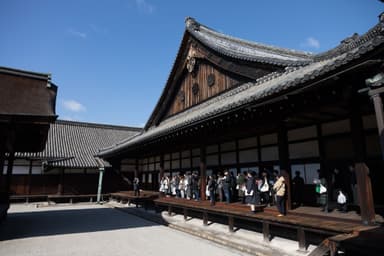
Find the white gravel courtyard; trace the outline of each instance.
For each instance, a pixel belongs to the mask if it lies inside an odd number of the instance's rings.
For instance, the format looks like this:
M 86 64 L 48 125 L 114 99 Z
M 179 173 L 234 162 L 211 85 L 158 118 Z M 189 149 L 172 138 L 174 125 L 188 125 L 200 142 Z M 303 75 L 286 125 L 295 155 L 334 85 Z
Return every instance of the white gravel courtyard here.
M 45 206 L 38 208 L 34 205 L 15 204 L 11 206 L 7 220 L 0 224 L 0 256 L 13 255 L 43 256 L 70 255 L 77 256 L 93 255 L 112 256 L 118 255 L 141 256 L 145 255 L 168 256 L 174 255 L 191 256 L 205 256 L 248 255 L 248 254 L 233 250 L 182 232 L 154 223 L 106 206 L 91 204 Z

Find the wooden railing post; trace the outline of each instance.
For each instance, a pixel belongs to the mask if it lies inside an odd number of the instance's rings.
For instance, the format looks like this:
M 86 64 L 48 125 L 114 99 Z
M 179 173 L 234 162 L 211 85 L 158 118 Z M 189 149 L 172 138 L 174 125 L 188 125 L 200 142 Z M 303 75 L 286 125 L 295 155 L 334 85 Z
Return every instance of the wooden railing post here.
M 371 181 L 369 175 L 369 169 L 365 163 L 356 163 L 355 168 L 356 178 L 357 182 L 358 200 L 360 207 L 362 222 L 365 225 L 371 225 L 375 223 L 375 210 L 374 206 L 372 190 L 371 185 Z
M 270 241 L 270 226 L 268 222 L 263 221 L 262 223 L 263 237 L 264 242 L 269 243 Z
M 297 230 L 297 236 L 299 248 L 299 251 L 306 252 L 306 238 L 304 229 L 301 227 L 300 226 Z

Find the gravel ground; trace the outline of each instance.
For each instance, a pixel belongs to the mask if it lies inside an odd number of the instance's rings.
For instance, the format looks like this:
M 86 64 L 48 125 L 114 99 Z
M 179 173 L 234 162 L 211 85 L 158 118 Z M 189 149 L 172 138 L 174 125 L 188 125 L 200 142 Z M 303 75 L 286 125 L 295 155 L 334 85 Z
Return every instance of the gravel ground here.
M 92 204 L 82 205 L 62 205 L 37 207 L 33 204 L 26 205 L 22 204 L 16 204 L 11 206 L 7 220 L 0 224 L 0 256 L 21 255 L 38 256 L 47 255 L 51 256 L 62 255 L 101 255 L 116 256 L 120 255 L 141 256 L 147 255 L 168 256 L 172 255 L 193 256 L 210 256 L 249 255 L 185 233 L 155 223 L 106 206 Z

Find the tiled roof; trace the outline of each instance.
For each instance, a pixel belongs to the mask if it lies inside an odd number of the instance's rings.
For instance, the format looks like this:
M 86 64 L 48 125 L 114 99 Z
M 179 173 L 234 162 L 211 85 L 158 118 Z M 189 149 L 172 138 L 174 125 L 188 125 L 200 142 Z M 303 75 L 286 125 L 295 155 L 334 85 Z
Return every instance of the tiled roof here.
M 197 22 L 192 18 L 186 18 L 186 29 L 196 38 L 202 43 L 208 47 L 224 55 L 234 58 L 244 60 L 283 66 L 297 66 L 307 64 L 312 62 L 313 56 L 311 53 L 276 47 L 258 43 L 248 41 L 233 37 L 220 33 Z
M 37 153 L 17 153 L 15 157 L 22 158 L 34 158 L 41 159 L 47 162 L 49 166 L 57 167 L 76 168 L 97 168 L 99 165 L 95 157 L 99 150 L 114 144 L 124 139 L 129 138 L 137 134 L 141 131 L 141 128 L 96 124 L 68 121 L 59 120 L 55 122 L 57 123 L 51 124 L 45 149 L 44 151 Z
M 158 125 L 150 128 L 142 134 L 125 140 L 101 151 L 100 156 L 110 156 L 119 151 L 162 136 L 180 129 L 197 123 L 222 113 L 253 104 L 265 104 L 265 100 L 276 95 L 302 88 L 303 84 L 314 82 L 321 76 L 325 76 L 353 61 L 358 59 L 363 55 L 378 47 L 384 47 L 384 23 L 380 23 L 365 34 L 361 36 L 356 37 L 352 40 L 343 41 L 341 46 L 322 54 L 315 56 L 314 61 L 307 65 L 295 67 L 287 67 L 283 73 L 275 72 L 259 79 L 254 83 L 246 83 L 227 92 L 169 118 L 165 120 Z

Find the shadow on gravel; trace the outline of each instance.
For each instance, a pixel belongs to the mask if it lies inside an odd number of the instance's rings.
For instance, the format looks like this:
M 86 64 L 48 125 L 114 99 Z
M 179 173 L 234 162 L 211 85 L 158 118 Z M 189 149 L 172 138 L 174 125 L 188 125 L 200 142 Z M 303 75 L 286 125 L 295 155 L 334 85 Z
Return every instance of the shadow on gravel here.
M 46 236 L 67 234 L 115 230 L 153 226 L 158 225 L 158 224 L 109 208 L 103 208 L 99 209 L 59 210 L 53 210 L 37 212 L 13 213 L 9 213 L 7 219 L 0 224 L 0 241 L 40 236 Z

